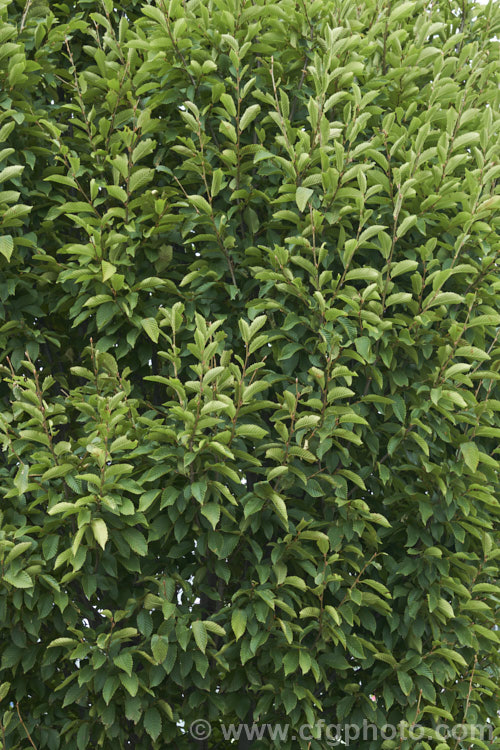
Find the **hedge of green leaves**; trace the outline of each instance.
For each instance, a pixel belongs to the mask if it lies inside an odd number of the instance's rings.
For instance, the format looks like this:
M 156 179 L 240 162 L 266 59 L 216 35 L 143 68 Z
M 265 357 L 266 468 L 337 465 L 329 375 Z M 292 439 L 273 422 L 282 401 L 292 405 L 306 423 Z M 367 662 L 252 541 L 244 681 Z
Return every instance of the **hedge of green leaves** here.
M 0 507 L 0 737 L 4 748 L 226 748 L 217 722 L 363 723 L 423 725 L 426 739 L 358 740 L 358 748 L 470 748 L 471 742 L 444 742 L 432 731 L 436 722 L 498 725 L 498 482 L 500 421 L 500 169 L 499 56 L 500 4 L 476 5 L 468 0 L 313 0 L 164 0 L 119 2 L 2 0 L 0 14 L 0 345 L 2 349 Z M 197 717 L 214 722 L 213 738 L 198 746 L 186 730 Z M 254 743 L 251 747 L 326 748 L 320 739 Z

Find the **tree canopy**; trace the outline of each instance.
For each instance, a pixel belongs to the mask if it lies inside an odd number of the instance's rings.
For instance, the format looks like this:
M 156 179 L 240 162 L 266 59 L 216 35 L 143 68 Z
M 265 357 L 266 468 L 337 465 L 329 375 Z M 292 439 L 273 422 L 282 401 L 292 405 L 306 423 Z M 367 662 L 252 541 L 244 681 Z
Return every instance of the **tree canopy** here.
M 500 189 L 499 41 L 500 4 L 450 0 L 155 0 L 150 2 L 2 0 L 0 7 L 0 310 L 2 462 L 0 468 L 0 736 L 5 750 L 198 747 L 186 729 L 195 718 L 214 723 L 204 748 L 225 747 L 218 722 L 361 723 L 423 725 L 424 740 L 357 740 L 360 750 L 466 748 L 472 741 L 445 741 L 435 733 L 435 722 L 498 725 L 498 517 L 500 409 Z M 251 747 L 324 748 L 324 739 L 293 740 L 264 740 Z

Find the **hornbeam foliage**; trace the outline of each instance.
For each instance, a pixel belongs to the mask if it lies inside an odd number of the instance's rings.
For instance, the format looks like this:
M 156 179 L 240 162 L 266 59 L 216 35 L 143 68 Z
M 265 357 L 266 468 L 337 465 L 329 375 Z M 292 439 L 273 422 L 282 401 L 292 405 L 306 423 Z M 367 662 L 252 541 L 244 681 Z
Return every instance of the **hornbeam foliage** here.
M 437 723 L 499 726 L 498 549 L 500 398 L 500 165 L 499 60 L 500 4 L 477 5 L 469 0 L 153 0 L 149 2 L 0 0 L 0 345 L 2 349 L 0 507 L 0 739 L 8 750 L 228 747 L 219 723 L 358 724 L 422 726 L 424 738 L 357 739 L 360 750 L 438 750 L 492 746 L 490 739 L 446 741 L 435 732 Z M 318 750 L 327 746 L 325 738 L 292 740 L 264 739 L 251 747 Z M 186 730 L 199 717 L 213 723 L 212 737 L 199 745 Z

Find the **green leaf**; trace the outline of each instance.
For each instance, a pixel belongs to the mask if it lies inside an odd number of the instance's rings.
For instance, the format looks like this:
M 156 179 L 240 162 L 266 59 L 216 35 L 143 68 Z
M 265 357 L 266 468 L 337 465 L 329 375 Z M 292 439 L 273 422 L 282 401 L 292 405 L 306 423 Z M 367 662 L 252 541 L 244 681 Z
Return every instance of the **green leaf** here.
M 88 746 L 90 735 L 90 725 L 87 723 L 83 723 L 80 727 L 77 733 L 77 744 L 78 750 L 85 750 Z
M 375 236 L 379 235 L 381 232 L 387 228 L 386 225 L 375 225 L 370 226 L 362 232 L 359 237 L 359 244 L 367 242 Z M 371 271 L 373 269 L 366 269 L 367 271 Z
M 120 679 L 116 675 L 112 675 L 107 678 L 103 686 L 102 695 L 107 706 L 110 702 L 114 694 L 118 688 L 120 683 Z
M 397 239 L 401 239 L 411 227 L 415 225 L 418 217 L 415 215 L 411 215 L 406 217 L 397 228 Z
M 66 502 L 58 503 L 47 510 L 48 515 L 54 515 L 57 513 L 61 513 L 69 511 L 72 513 L 76 513 L 78 511 L 78 507 L 74 503 Z
M 211 193 L 212 197 L 216 197 L 220 191 L 223 182 L 224 174 L 221 169 L 215 169 L 212 176 Z
M 277 512 L 279 517 L 281 518 L 284 523 L 287 528 L 288 526 L 288 515 L 286 505 L 284 501 L 280 496 L 273 492 L 271 499 L 274 506 Z
M 232 117 L 236 117 L 237 113 L 236 105 L 235 105 L 233 97 L 227 93 L 223 93 L 220 97 L 220 101 L 221 101 L 227 113 Z
M 94 536 L 96 540 L 102 548 L 104 550 L 106 543 L 108 539 L 108 530 L 105 521 L 102 519 L 93 519 L 91 524 Z
M 217 503 L 209 503 L 202 506 L 200 510 L 203 516 L 208 519 L 214 530 L 215 530 L 216 526 L 219 521 L 220 517 L 220 505 Z
M 130 675 L 122 672 L 119 676 L 119 680 L 125 688 L 129 694 L 129 695 L 133 697 L 137 694 L 139 686 L 139 681 L 137 676 L 134 672 Z
M 24 166 L 16 165 L 8 166 L 3 169 L 0 173 L 0 183 L 13 179 L 21 174 L 24 170 Z
M 47 648 L 58 647 L 70 647 L 72 648 L 78 644 L 78 641 L 72 638 L 64 637 L 60 637 L 55 639 L 48 644 Z
M 59 477 L 64 476 L 74 469 L 73 465 L 68 463 L 64 463 L 52 467 L 42 474 L 41 481 L 45 481 Z
M 346 469 L 337 471 L 340 475 L 344 476 L 355 484 L 362 489 L 366 490 L 365 484 L 362 478 L 356 474 L 356 473 Z
M 156 146 L 156 141 L 149 139 L 145 139 L 147 140 L 140 141 L 134 149 L 132 153 L 132 163 L 136 163 L 142 159 L 146 156 L 153 152 Z
M 392 408 L 396 416 L 401 423 L 404 423 L 406 419 L 406 415 L 407 411 L 405 402 L 401 395 L 398 394 L 394 396 L 393 401 Z
M 238 609 L 234 609 L 231 618 L 231 626 L 237 641 L 244 633 L 246 628 L 247 618 L 247 614 L 245 610 Z
M 444 305 L 457 304 L 463 302 L 464 300 L 462 296 L 456 293 L 450 292 L 443 292 L 436 294 L 431 294 L 429 301 L 425 300 L 424 303 L 424 310 L 438 305 Z
M 146 541 L 141 533 L 137 529 L 127 528 L 121 532 L 123 538 L 135 553 L 141 556 L 145 556 L 147 553 L 147 545 Z
M 104 283 L 115 274 L 117 270 L 115 266 L 111 263 L 107 261 L 103 260 L 101 264 L 102 268 L 102 279 Z
M 129 193 L 131 194 L 141 189 L 146 185 L 152 180 L 154 174 L 154 170 L 149 168 L 139 168 L 133 172 L 130 178 L 129 185 Z
M 156 6 L 146 5 L 143 9 L 144 16 L 151 18 L 155 21 L 162 27 L 166 29 L 166 22 L 164 13 L 158 8 Z
M 341 619 L 338 612 L 334 607 L 330 605 L 326 605 L 325 607 L 325 611 L 329 614 L 333 621 L 339 626 L 341 625 Z
M 205 653 L 206 648 L 207 644 L 207 631 L 205 623 L 199 620 L 192 622 L 192 630 L 196 643 L 201 652 Z
M 212 209 L 210 205 L 207 200 L 200 195 L 189 195 L 188 197 L 191 203 L 202 213 L 209 215 L 212 213 Z
M 132 698 L 136 695 L 139 688 L 139 679 L 135 673 L 133 673 L 130 675 L 124 672 L 120 672 L 119 680 L 127 692 Z
M 460 449 L 466 464 L 470 468 L 472 472 L 475 472 L 477 468 L 479 460 L 479 451 L 477 446 L 474 442 L 470 441 L 461 444 Z
M 298 419 L 295 424 L 295 430 L 306 429 L 316 426 L 320 420 L 320 416 L 316 415 L 307 415 Z
M 14 546 L 9 552 L 5 560 L 5 565 L 7 565 L 18 557 L 26 551 L 32 547 L 32 541 L 22 542 Z
M 133 660 L 132 655 L 128 652 L 123 652 L 114 657 L 114 664 L 118 667 L 124 671 L 130 676 L 132 675 L 133 665 Z
M 389 295 L 386 299 L 386 307 L 389 307 L 393 305 L 405 303 L 411 301 L 412 297 L 411 293 L 400 292 L 393 294 Z
M 413 686 L 413 682 L 410 676 L 405 672 L 397 671 L 398 682 L 399 682 L 401 689 L 405 695 L 409 695 L 411 691 Z
M 116 199 L 121 201 L 123 203 L 127 203 L 127 195 L 126 191 L 122 188 L 118 186 L 112 185 L 106 185 L 106 189 L 110 196 Z
M 391 13 L 389 17 L 388 23 L 393 27 L 395 23 L 407 17 L 412 14 L 415 9 L 415 3 L 411 0 L 407 0 L 406 2 L 398 3 L 394 8 Z
M 353 269 L 346 274 L 346 280 L 354 280 L 373 281 L 377 281 L 380 276 L 380 272 L 376 269 L 371 268 L 367 267 Z
M 162 729 L 162 721 L 161 716 L 159 712 L 156 708 L 152 707 L 153 708 L 148 708 L 144 715 L 144 726 L 147 732 L 152 739 L 156 741 L 160 734 Z
M 395 278 L 398 276 L 408 272 L 416 270 L 418 267 L 418 261 L 414 260 L 405 259 L 395 263 L 391 268 L 390 274 L 391 278 Z
M 205 620 L 203 623 L 205 627 L 208 632 L 212 632 L 219 636 L 224 637 L 226 634 L 224 628 L 219 624 L 209 620 Z
M 248 125 L 256 118 L 259 113 L 261 109 L 260 104 L 255 104 L 248 107 L 243 114 L 240 120 L 239 127 L 241 132 L 245 130 Z
M 157 343 L 159 338 L 159 328 L 157 322 L 154 318 L 146 318 L 141 320 L 141 325 L 148 335 L 153 342 Z
M 69 187 L 77 189 L 77 184 L 74 178 L 64 175 L 54 174 L 44 178 L 44 181 L 51 181 Z
M 13 237 L 10 235 L 2 235 L 0 238 L 0 253 L 10 262 L 14 247 Z
M 29 466 L 26 464 L 21 464 L 18 470 L 14 479 L 14 484 L 20 495 L 24 494 L 27 490 L 29 479 L 28 481 Z
M 131 697 L 130 695 L 125 695 L 125 717 L 136 724 L 137 724 L 141 717 L 142 716 L 141 703 L 140 699 L 137 697 Z
M 162 636 L 156 634 L 152 636 L 151 643 L 151 648 L 153 656 L 158 663 L 162 663 L 166 659 L 168 651 L 168 641 Z
M 137 622 L 139 631 L 147 638 L 149 638 L 153 630 L 153 621 L 150 613 L 145 610 L 141 610 L 137 616 Z
M 257 425 L 253 424 L 239 424 L 236 429 L 236 435 L 239 436 L 253 438 L 257 440 L 261 439 L 268 434 L 267 430 Z
M 391 525 L 389 521 L 382 514 L 378 513 L 370 513 L 370 520 L 386 528 L 391 528 Z
M 309 200 L 313 194 L 313 190 L 309 188 L 304 187 L 300 186 L 302 187 L 297 188 L 295 198 L 296 203 L 300 211 L 303 212 Z
M 0 701 L 1 701 L 5 698 L 8 693 L 10 689 L 11 683 L 9 682 L 3 682 L 0 686 Z
M 284 581 L 284 583 L 300 589 L 302 591 L 307 591 L 307 586 L 303 579 L 296 576 L 287 576 Z
M 430 455 L 429 445 L 426 441 L 421 435 L 414 431 L 413 431 L 408 434 L 412 440 L 417 443 L 417 444 L 425 454 L 426 456 Z
M 354 395 L 355 395 L 353 390 L 349 388 L 342 386 L 337 386 L 328 389 L 328 401 L 330 402 L 334 400 L 340 399 L 346 399 Z M 368 356 L 369 346 L 369 339 L 367 345 L 364 340 L 367 337 L 361 337 L 356 340 L 356 348 L 364 357 L 363 352 Z
M 254 160 L 254 164 L 274 157 L 276 155 L 271 152 L 264 149 L 260 149 L 255 153 Z

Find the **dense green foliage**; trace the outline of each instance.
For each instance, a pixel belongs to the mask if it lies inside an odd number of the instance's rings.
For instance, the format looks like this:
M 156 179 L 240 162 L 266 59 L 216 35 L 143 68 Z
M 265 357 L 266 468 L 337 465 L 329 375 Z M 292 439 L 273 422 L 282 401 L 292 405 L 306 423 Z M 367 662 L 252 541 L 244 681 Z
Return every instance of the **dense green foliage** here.
M 421 724 L 428 728 L 426 741 L 357 741 L 358 748 L 466 748 L 472 742 L 443 743 L 433 733 L 434 722 L 498 723 L 498 483 L 500 420 L 499 49 L 500 5 L 477 6 L 467 0 L 364 0 L 155 0 L 151 3 L 76 0 L 71 4 L 2 0 L 0 14 L 0 345 L 2 350 L 0 508 L 0 738 L 8 748 L 187 748 L 199 745 L 184 731 L 196 717 L 214 721 L 214 733 L 204 748 L 226 747 L 216 722 L 361 722 Z M 324 740 L 255 743 L 253 747 L 326 748 Z

